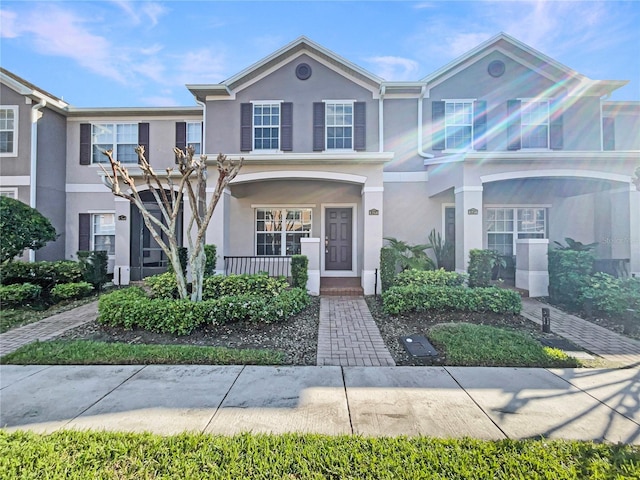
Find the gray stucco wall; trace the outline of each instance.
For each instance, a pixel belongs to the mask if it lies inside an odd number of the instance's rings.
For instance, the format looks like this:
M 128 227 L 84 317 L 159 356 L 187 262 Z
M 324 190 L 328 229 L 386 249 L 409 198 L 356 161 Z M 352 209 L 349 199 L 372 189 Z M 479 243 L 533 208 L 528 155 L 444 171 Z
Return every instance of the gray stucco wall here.
M 313 152 L 312 135 L 313 125 L 312 121 L 313 103 L 325 100 L 350 100 L 366 102 L 366 151 L 378 151 L 378 101 L 373 99 L 370 91 L 325 66 L 306 54 L 293 59 L 278 69 L 237 93 L 236 100 L 207 101 L 207 122 L 209 126 L 206 133 L 207 152 L 240 153 L 240 104 L 260 100 L 275 100 L 293 103 L 293 152 Z M 313 71 L 311 77 L 306 80 L 296 79 L 295 68 L 301 63 L 308 63 Z
M 18 126 L 17 137 L 18 147 L 17 156 L 0 156 L 0 175 L 4 176 L 21 175 L 19 176 L 29 175 L 30 171 L 31 140 L 30 121 L 30 112 L 32 105 L 26 104 L 24 96 L 19 94 L 12 89 L 0 83 L 0 95 L 2 106 L 18 106 Z

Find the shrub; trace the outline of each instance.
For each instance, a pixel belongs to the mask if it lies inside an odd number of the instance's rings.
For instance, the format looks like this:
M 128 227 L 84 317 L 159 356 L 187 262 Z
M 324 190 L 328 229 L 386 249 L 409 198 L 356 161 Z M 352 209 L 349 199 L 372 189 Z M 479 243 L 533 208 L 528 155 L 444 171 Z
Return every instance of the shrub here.
M 380 251 L 380 272 L 381 288 L 383 292 L 389 289 L 392 285 L 396 274 L 395 263 L 396 260 L 395 253 L 390 247 L 382 247 Z
M 211 276 L 215 274 L 217 259 L 217 249 L 216 245 L 212 244 L 204 245 L 204 251 L 206 256 L 204 274 L 206 276 Z
M 399 286 L 419 285 L 438 286 L 450 286 L 448 287 L 462 286 L 466 279 L 466 275 L 447 271 L 441 268 L 441 269 L 430 271 L 412 270 L 406 270 L 398 274 L 394 281 L 394 285 Z
M 78 260 L 81 266 L 82 274 L 84 281 L 92 285 L 96 290 L 100 290 L 107 280 L 108 260 L 107 251 L 77 251 Z
M 94 286 L 87 282 L 79 282 L 75 283 L 60 284 L 55 286 L 51 291 L 51 295 L 54 300 L 58 301 L 82 298 L 90 294 L 94 290 Z
M 593 269 L 594 261 L 594 256 L 590 251 L 568 250 L 557 250 L 550 250 L 548 255 L 549 261 L 549 292 L 551 300 L 557 304 L 565 305 L 572 308 L 578 308 L 582 303 L 582 292 L 587 286 Z
M 428 237 L 432 249 L 436 258 L 436 264 L 437 268 L 443 268 L 448 271 L 453 271 L 455 268 L 455 245 L 449 240 L 443 240 L 441 234 L 434 229 L 433 228 Z
M 292 286 L 296 288 L 301 288 L 306 291 L 307 282 L 308 278 L 308 258 L 303 255 L 293 255 L 291 259 L 291 264 Z
M 582 299 L 590 299 L 595 309 L 607 314 L 625 314 L 627 309 L 632 309 L 636 311 L 635 316 L 640 317 L 640 280 L 635 278 L 619 279 L 605 273 L 597 273 L 588 279 L 587 284 L 583 289 L 581 293 Z
M 176 277 L 172 270 L 165 273 L 147 277 L 144 280 L 145 284 L 150 288 L 153 297 L 158 298 L 164 298 L 169 299 L 178 298 L 178 290 Z
M 41 293 L 42 288 L 40 286 L 29 283 L 25 283 L 21 284 L 13 284 L 0 286 L 0 304 L 8 306 L 18 306 L 29 302 L 38 299 Z
M 264 295 L 270 297 L 277 295 L 290 286 L 284 277 L 270 277 L 265 273 L 259 274 L 252 274 L 230 275 L 226 276 L 218 275 L 205 278 L 203 286 L 203 299 L 207 299 L 216 298 L 227 295 L 242 295 L 247 294 Z
M 471 249 L 469 252 L 469 263 L 467 272 L 469 276 L 469 286 L 473 288 L 476 287 L 488 287 L 490 284 L 494 262 L 496 256 L 496 252 L 492 250 Z
M 42 286 L 42 296 L 48 296 L 50 291 L 55 285 L 63 283 L 72 283 L 82 281 L 82 268 L 78 262 L 68 261 L 57 261 L 53 262 L 44 261 L 40 262 L 12 262 L 2 266 L 1 284 L 5 285 L 14 284 L 31 283 Z
M 391 314 L 398 314 L 413 311 L 427 311 L 431 310 L 440 311 L 454 310 L 476 312 L 511 313 L 516 314 L 521 311 L 521 299 L 518 293 L 511 290 L 502 289 L 495 287 L 481 287 L 472 289 L 463 287 L 429 286 L 408 285 L 410 286 L 394 286 L 383 294 L 383 307 L 385 312 Z

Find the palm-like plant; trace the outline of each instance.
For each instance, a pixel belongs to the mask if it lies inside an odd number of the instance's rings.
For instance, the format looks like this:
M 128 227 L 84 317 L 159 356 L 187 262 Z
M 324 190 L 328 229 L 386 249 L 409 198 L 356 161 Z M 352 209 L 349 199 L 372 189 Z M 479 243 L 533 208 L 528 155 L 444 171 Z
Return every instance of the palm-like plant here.
M 432 259 L 427 255 L 426 250 L 433 247 L 429 244 L 425 244 L 411 245 L 406 242 L 397 239 L 393 237 L 385 237 L 388 243 L 388 247 L 393 251 L 397 266 L 403 271 L 408 269 L 427 270 L 433 270 L 436 266 Z
M 441 234 L 434 229 L 433 228 L 428 237 L 430 243 L 429 248 L 433 249 L 436 258 L 437 268 L 442 268 L 448 271 L 453 271 L 455 266 L 454 249 L 454 244 L 448 240 L 443 240 Z

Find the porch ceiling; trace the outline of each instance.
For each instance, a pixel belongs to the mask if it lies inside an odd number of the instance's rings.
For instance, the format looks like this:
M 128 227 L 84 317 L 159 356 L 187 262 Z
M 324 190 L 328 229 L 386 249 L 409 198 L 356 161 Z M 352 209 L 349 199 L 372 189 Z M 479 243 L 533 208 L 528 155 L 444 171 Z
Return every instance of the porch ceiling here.
M 504 197 L 516 197 L 521 198 L 547 196 L 552 197 L 569 197 L 595 193 L 623 187 L 625 184 L 613 181 L 589 178 L 532 178 L 526 179 L 522 178 L 484 183 L 483 196 L 490 201 L 490 198 L 495 196 Z

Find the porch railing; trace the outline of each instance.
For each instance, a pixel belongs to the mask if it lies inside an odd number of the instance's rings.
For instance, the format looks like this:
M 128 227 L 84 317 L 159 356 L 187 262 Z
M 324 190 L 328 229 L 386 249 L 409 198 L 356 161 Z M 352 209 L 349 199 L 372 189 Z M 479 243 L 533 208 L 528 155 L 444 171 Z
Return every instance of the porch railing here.
M 266 272 L 269 276 L 274 277 L 283 276 L 289 278 L 291 275 L 291 256 L 223 256 L 224 262 L 225 274 L 256 274 L 262 272 Z

